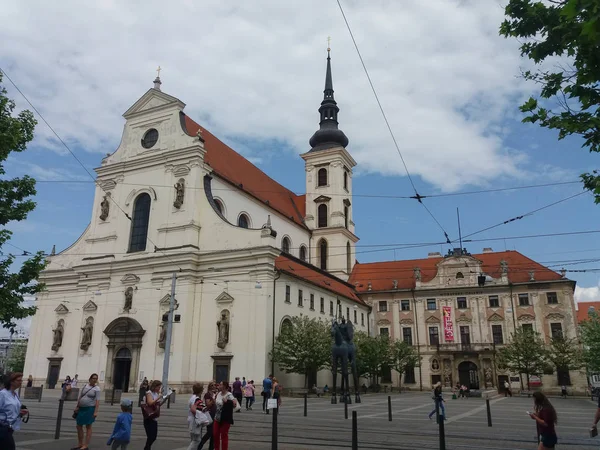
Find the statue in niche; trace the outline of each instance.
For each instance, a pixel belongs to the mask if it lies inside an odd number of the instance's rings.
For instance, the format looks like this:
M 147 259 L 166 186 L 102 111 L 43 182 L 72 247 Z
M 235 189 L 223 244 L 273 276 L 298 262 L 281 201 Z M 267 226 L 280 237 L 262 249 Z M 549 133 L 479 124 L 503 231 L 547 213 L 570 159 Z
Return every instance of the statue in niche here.
M 439 363 L 437 359 L 434 359 L 431 364 L 431 367 L 433 371 L 438 371 L 440 368 Z
M 484 369 L 484 371 L 486 387 L 492 385 L 492 371 L 490 367 L 488 367 Z
M 421 269 L 418 267 L 417 267 L 412 270 L 414 270 L 414 274 L 415 278 L 417 281 L 421 281 Z
M 101 211 L 100 218 L 103 222 L 104 221 L 108 218 L 110 207 L 109 198 L 108 200 L 108 195 L 103 196 L 103 200 L 100 205 Z
M 161 325 L 161 329 L 159 335 L 159 339 L 158 341 L 159 347 L 164 349 L 166 346 L 167 323 L 168 322 L 163 322 Z
M 53 337 L 52 350 L 54 351 L 58 351 L 58 350 L 62 345 L 63 338 L 64 334 L 64 320 L 60 319 L 57 324 L 56 328 L 53 331 Z
M 90 347 L 92 342 L 93 328 L 93 324 L 94 320 L 92 317 L 88 317 L 85 326 L 81 328 L 83 332 L 82 340 L 81 343 L 80 348 L 85 351 Z
M 218 334 L 218 338 L 217 345 L 220 349 L 224 349 L 226 345 L 229 341 L 229 315 L 227 310 L 222 311 L 220 320 L 217 321 Z
M 451 386 L 451 376 L 450 369 L 448 365 L 446 365 L 445 364 L 443 373 L 444 375 L 444 382 L 446 387 L 447 387 Z
M 174 185 L 174 186 L 176 193 L 176 197 L 174 202 L 174 206 L 178 209 L 182 206 L 184 199 L 184 195 L 185 189 L 184 180 L 181 180 Z
M 132 287 L 128 287 L 125 292 L 125 301 L 123 309 L 125 312 L 129 312 L 132 307 L 133 293 L 133 289 Z
M 508 264 L 505 260 L 501 260 L 500 264 L 501 268 L 502 275 L 503 274 L 507 274 L 508 272 Z

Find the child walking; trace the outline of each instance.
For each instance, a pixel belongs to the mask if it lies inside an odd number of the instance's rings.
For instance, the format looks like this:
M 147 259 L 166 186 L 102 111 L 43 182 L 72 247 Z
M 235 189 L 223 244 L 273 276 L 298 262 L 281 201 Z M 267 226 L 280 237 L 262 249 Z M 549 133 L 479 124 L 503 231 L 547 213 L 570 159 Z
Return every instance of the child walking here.
M 121 409 L 122 411 L 117 417 L 113 432 L 106 445 L 111 445 L 111 450 L 126 450 L 130 441 L 131 437 L 132 413 L 132 408 L 133 402 L 128 399 L 121 400 Z

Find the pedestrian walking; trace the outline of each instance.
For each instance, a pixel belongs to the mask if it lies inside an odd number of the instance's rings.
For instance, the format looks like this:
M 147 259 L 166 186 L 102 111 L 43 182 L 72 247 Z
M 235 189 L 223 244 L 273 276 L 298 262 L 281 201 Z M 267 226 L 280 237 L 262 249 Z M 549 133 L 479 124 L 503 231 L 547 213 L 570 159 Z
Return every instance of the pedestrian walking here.
M 161 397 L 160 393 L 162 386 L 162 381 L 155 380 L 151 383 L 149 391 L 146 394 L 142 408 L 144 419 L 143 423 L 147 438 L 144 450 L 151 450 L 152 444 L 156 441 L 158 433 L 158 418 L 160 415 L 160 406 L 168 399 L 169 395 L 165 395 Z
M 561 397 L 566 399 L 567 397 L 567 387 L 566 385 L 562 385 L 561 388 Z
M 430 412 L 428 416 L 431 421 L 432 416 L 437 412 L 439 407 L 439 418 L 442 420 L 446 420 L 445 413 L 445 409 L 444 402 L 442 394 L 442 389 L 441 382 L 438 382 L 434 387 L 432 399 L 434 400 L 434 409 Z
M 204 405 L 206 409 L 213 421 L 213 422 L 207 426 L 207 430 L 200 443 L 197 450 L 201 450 L 204 444 L 209 440 L 209 450 L 214 450 L 214 439 L 213 432 L 214 421 L 217 409 L 215 399 L 217 392 L 217 386 L 215 381 L 211 381 L 208 386 L 207 391 L 204 395 Z
M 76 422 L 78 441 L 78 446 L 71 449 L 73 450 L 87 450 L 92 436 L 92 426 L 97 416 L 99 407 L 100 393 L 100 389 L 97 385 L 98 379 L 98 375 L 94 373 L 90 376 L 87 384 L 82 389 L 75 408 L 74 415 Z M 85 443 L 84 440 L 84 432 L 83 427 L 85 427 Z
M 280 396 L 281 391 L 281 387 L 276 377 L 273 377 L 272 380 L 273 385 L 272 392 L 272 398 L 277 400 L 277 405 L 278 409 L 280 408 L 281 404 L 281 394 Z
M 5 450 L 16 450 L 13 432 L 20 430 L 21 418 L 28 415 L 27 409 L 21 404 L 18 391 L 22 384 L 23 373 L 16 372 L 10 373 L 5 377 L 4 384 L 4 388 L 0 392 L 0 449 Z
M 269 415 L 269 411 L 267 407 L 268 401 L 268 400 L 271 396 L 272 384 L 273 375 L 271 374 L 263 380 L 262 385 L 263 391 L 262 389 L 263 403 L 263 412 Z
M 236 377 L 234 382 L 232 386 L 232 392 L 234 397 L 237 401 L 238 405 L 242 405 L 243 391 L 243 387 L 239 377 Z M 237 410 L 237 412 L 241 412 L 241 408 Z
M 67 396 L 71 389 L 71 380 L 70 376 L 67 375 L 64 382 L 63 382 L 61 386 L 62 392 L 62 398 L 65 399 L 66 399 Z
M 554 449 L 557 443 L 557 437 L 555 429 L 555 425 L 557 422 L 557 415 L 555 410 L 547 398 L 543 393 L 538 391 L 533 393 L 534 405 L 534 413 L 528 412 L 531 418 L 536 421 L 537 432 L 539 439 L 539 443 L 538 450 Z
M 246 378 L 244 376 L 242 379 L 242 387 L 245 387 L 247 384 Z
M 106 445 L 111 445 L 111 450 L 126 450 L 131 439 L 132 413 L 133 402 L 129 399 L 123 399 L 121 402 L 121 412 L 117 417 L 112 433 Z
M 229 382 L 223 381 L 220 385 L 220 390 L 216 397 L 216 403 L 217 409 L 213 425 L 214 445 L 214 450 L 228 450 L 228 435 L 230 428 L 234 423 L 233 416 L 236 400 L 232 393 L 229 390 Z
M 509 396 L 512 397 L 512 393 L 510 385 L 508 381 L 505 381 L 504 383 L 505 393 L 505 397 Z
M 255 388 L 254 387 L 252 379 L 251 381 L 244 386 L 244 396 L 246 400 L 246 410 L 252 410 L 252 406 L 254 397 L 254 392 Z

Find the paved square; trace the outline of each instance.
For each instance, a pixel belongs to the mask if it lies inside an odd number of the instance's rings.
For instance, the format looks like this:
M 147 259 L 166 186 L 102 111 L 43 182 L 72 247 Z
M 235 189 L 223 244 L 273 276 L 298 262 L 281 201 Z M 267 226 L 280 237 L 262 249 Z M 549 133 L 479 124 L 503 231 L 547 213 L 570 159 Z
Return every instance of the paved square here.
M 371 394 L 363 396 L 363 403 L 349 405 L 349 420 L 344 420 L 344 405 L 331 405 L 329 398 L 308 398 L 308 417 L 303 417 L 303 399 L 284 398 L 278 421 L 279 450 L 313 449 L 318 450 L 351 448 L 351 416 L 353 410 L 357 410 L 359 449 L 439 449 L 438 427 L 426 417 L 433 407 L 430 392 L 392 394 L 393 421 L 388 421 L 387 394 Z M 535 423 L 525 413 L 532 408 L 532 399 L 515 397 L 491 400 L 493 427 L 488 427 L 485 402 L 481 399 L 447 399 L 446 443 L 448 450 L 482 449 L 486 450 L 537 449 Z M 60 440 L 53 440 L 58 402 L 51 394 L 40 403 L 27 401 L 32 420 L 16 435 L 18 450 L 63 450 L 71 448 L 76 442 L 74 421 L 70 418 L 74 404 L 66 403 Z M 551 398 L 558 413 L 559 421 L 557 428 L 560 449 L 596 450 L 600 445 L 600 439 L 589 439 L 589 429 L 597 406 L 589 399 L 575 398 L 563 399 Z M 243 412 L 235 415 L 235 423 L 230 432 L 230 448 L 234 450 L 271 449 L 272 416 L 263 414 L 260 404 L 255 404 L 254 411 Z M 178 397 L 178 402 L 169 409 L 163 408 L 159 422 L 159 434 L 153 450 L 186 450 L 189 442 L 186 423 L 187 395 Z M 91 449 L 105 448 L 119 409 L 118 405 L 102 404 L 95 426 Z M 146 440 L 139 408 L 134 408 L 134 417 L 131 450 L 142 449 Z

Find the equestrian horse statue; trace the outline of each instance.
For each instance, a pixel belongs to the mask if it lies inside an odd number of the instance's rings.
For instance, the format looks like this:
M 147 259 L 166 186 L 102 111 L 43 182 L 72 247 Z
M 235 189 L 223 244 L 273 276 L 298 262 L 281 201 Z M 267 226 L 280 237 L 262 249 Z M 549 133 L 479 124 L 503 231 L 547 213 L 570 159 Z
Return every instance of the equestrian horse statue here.
M 331 333 L 333 338 L 332 349 L 332 365 L 333 385 L 331 403 L 337 405 L 337 385 L 338 361 L 341 366 L 341 375 L 340 402 L 351 404 L 351 400 L 348 377 L 348 366 L 349 362 L 352 371 L 355 391 L 355 403 L 361 403 L 356 365 L 356 349 L 353 342 L 353 327 L 351 322 L 346 322 L 342 317 L 342 324 L 338 323 L 336 319 L 332 319 Z

